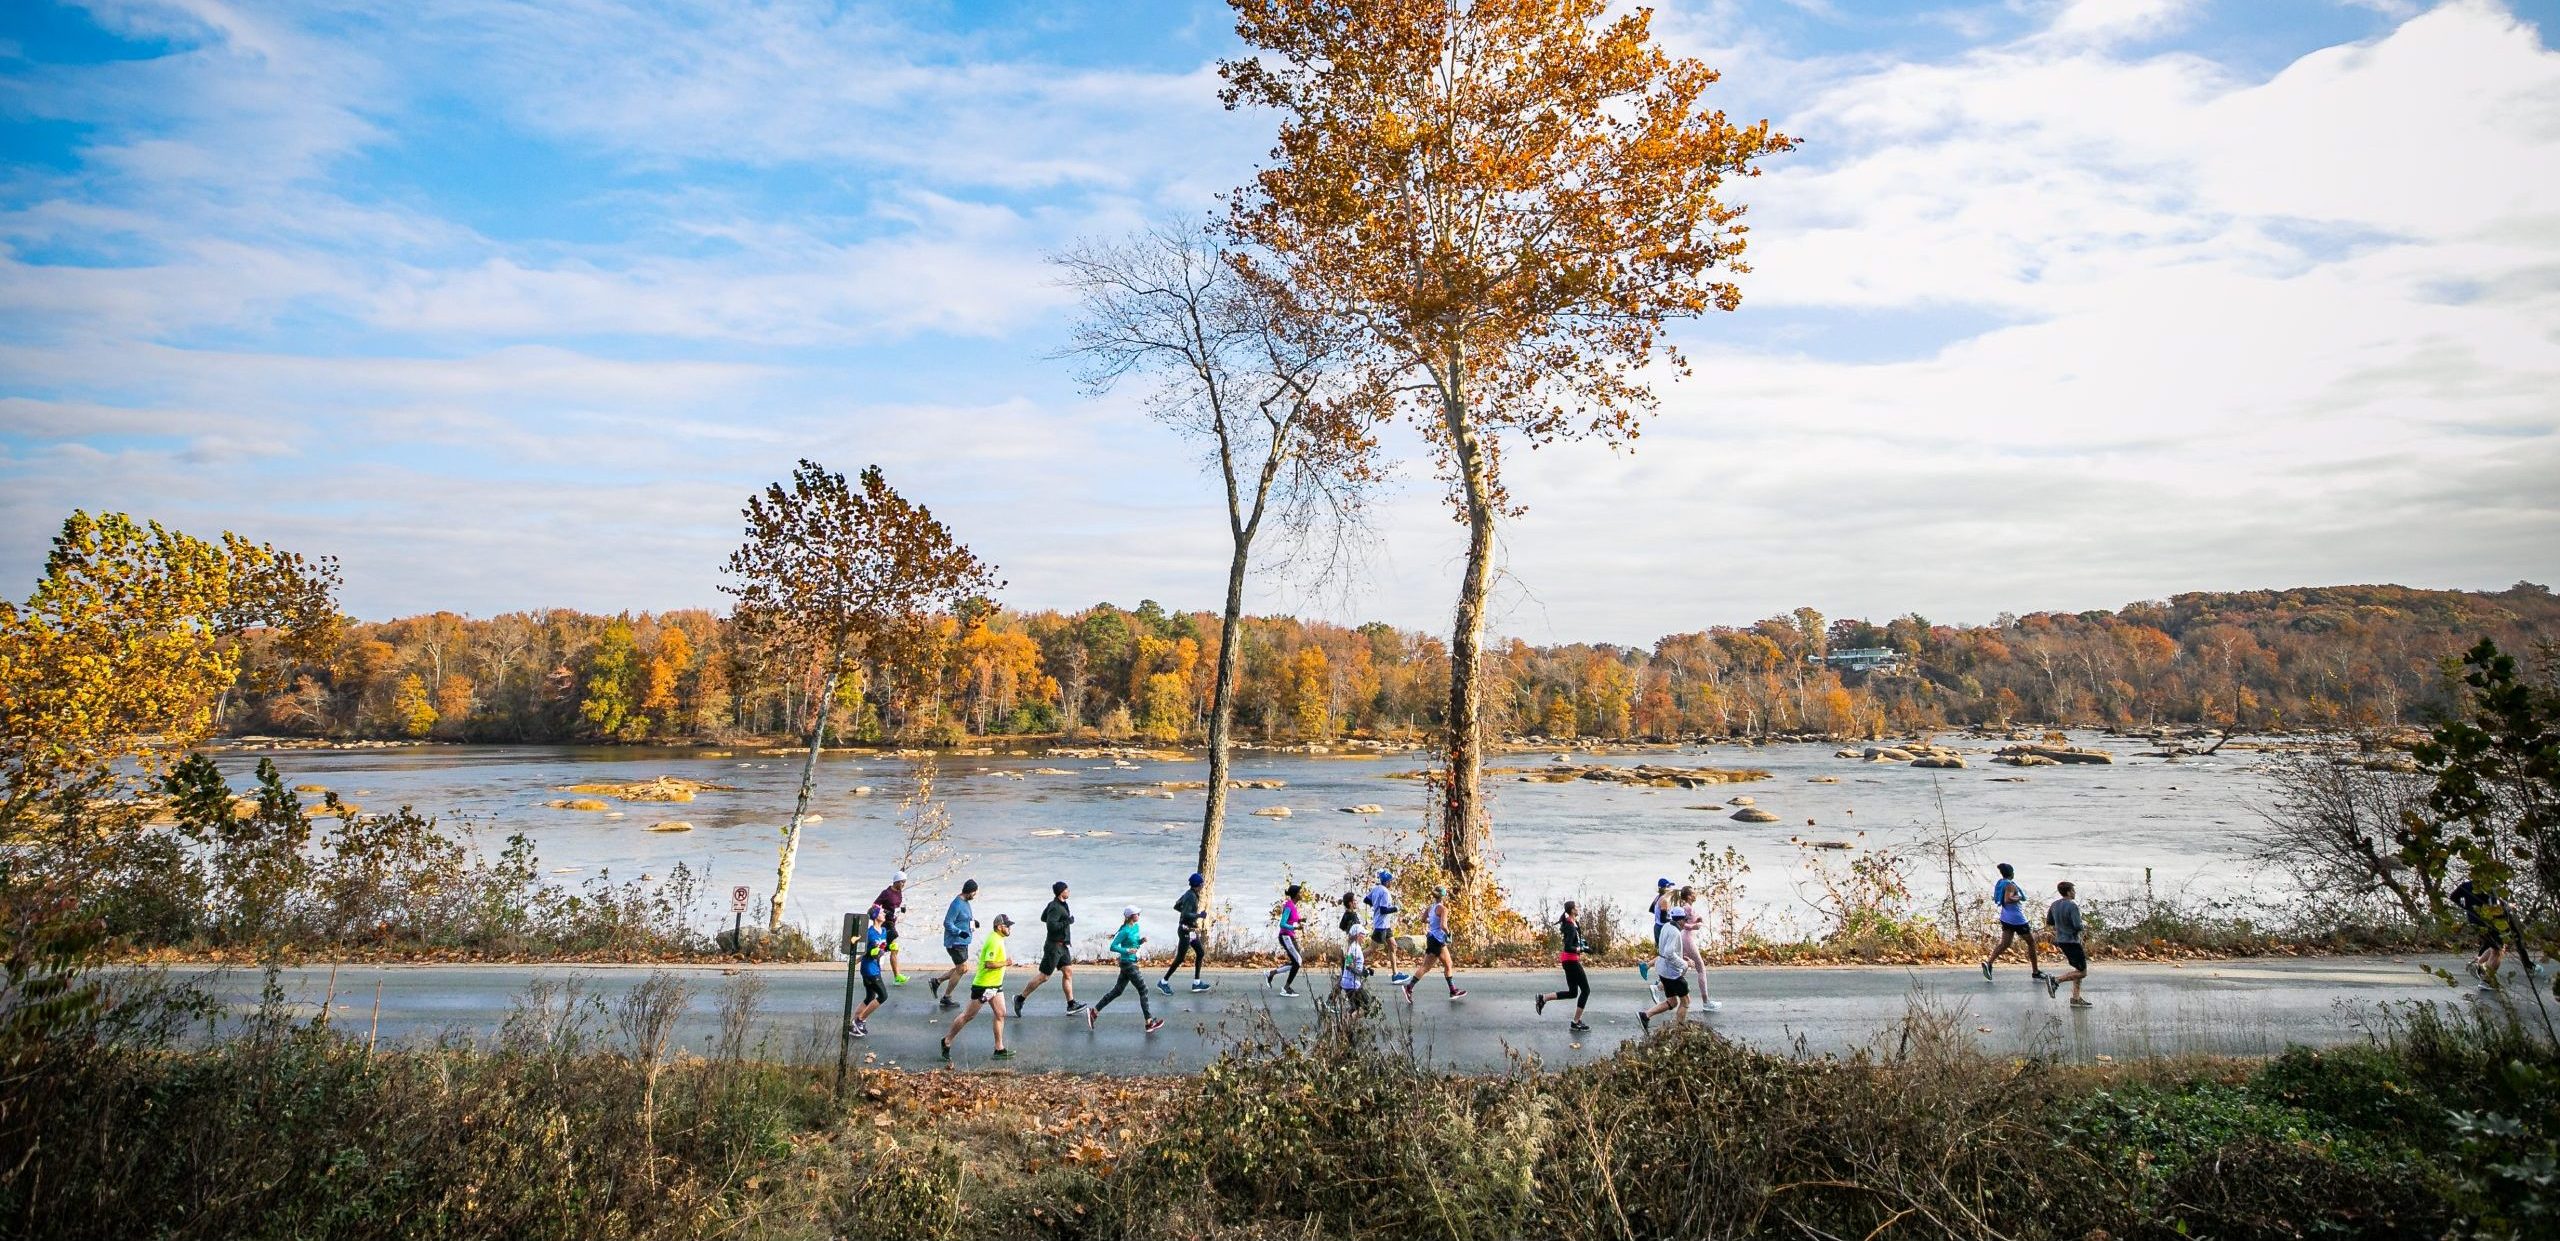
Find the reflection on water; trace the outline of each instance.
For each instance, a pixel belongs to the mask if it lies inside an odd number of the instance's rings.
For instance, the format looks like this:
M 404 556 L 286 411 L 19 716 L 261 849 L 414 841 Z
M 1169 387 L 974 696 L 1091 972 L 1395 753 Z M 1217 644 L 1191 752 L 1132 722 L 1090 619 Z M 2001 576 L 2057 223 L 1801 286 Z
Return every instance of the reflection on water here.
M 1833 745 L 1714 746 L 1601 760 L 1766 768 L 1772 780 L 1700 791 L 1487 778 L 1499 875 L 1524 910 L 1578 895 L 1611 895 L 1625 911 L 1641 910 L 1658 876 L 1684 880 L 1699 841 L 1735 846 L 1748 860 L 1747 907 L 1775 932 L 1812 919 L 1795 837 L 1911 846 L 1939 817 L 1933 782 L 1956 829 L 1983 831 L 1974 869 L 2009 860 L 2034 894 L 2067 877 L 2098 898 L 2140 892 L 2147 868 L 2160 895 L 2217 896 L 2242 886 L 2253 805 L 2264 801 L 2255 752 L 2170 762 L 2132 758 L 2133 745 L 2093 736 L 2076 739 L 2116 751 L 2116 765 L 2013 770 L 1988 764 L 1993 742 L 1959 742 L 1973 766 L 1938 772 L 1836 759 Z M 373 810 L 402 804 L 471 826 L 486 850 L 522 831 L 558 881 L 659 874 L 680 860 L 706 876 L 705 924 L 735 883 L 752 887 L 759 910 L 773 882 L 775 845 L 795 792 L 799 759 L 742 749 L 714 759 L 695 749 L 441 746 L 342 752 L 287 751 L 273 756 L 289 783 L 320 783 Z M 1072 883 L 1082 930 L 1106 929 L 1125 903 L 1162 918 L 1195 862 L 1202 791 L 1163 791 L 1159 782 L 1205 779 L 1205 759 L 1134 764 L 1033 754 L 943 758 L 938 775 L 960 864 L 949 876 L 920 876 L 910 902 L 934 916 L 965 874 L 983 885 L 978 915 L 1036 916 L 1054 879 Z M 1387 777 L 1424 761 L 1246 753 L 1236 757 L 1234 778 L 1285 780 L 1285 788 L 1234 791 L 1222 851 L 1220 895 L 1241 922 L 1259 926 L 1287 881 L 1338 891 L 1349 877 L 1344 845 L 1422 827 L 1423 785 Z M 875 895 L 896 865 L 898 797 L 907 789 L 907 760 L 836 753 L 821 759 L 813 809 L 824 821 L 806 828 L 788 911 L 794 921 L 825 927 Z M 738 786 L 681 804 L 610 802 L 610 813 L 549 808 L 562 785 L 667 775 Z M 1779 820 L 1754 826 L 1702 808 L 1745 793 Z M 1913 875 L 1921 900 L 1944 879 L 1925 863 Z M 218 756 L 236 778 L 255 764 L 254 753 Z M 693 832 L 650 833 L 649 824 L 680 818 Z M 1383 806 L 1383 815 L 1340 813 L 1362 802 Z M 1290 818 L 1254 817 L 1252 810 L 1289 806 Z M 919 924 L 910 941 L 930 952 L 931 933 Z M 1502 758 L 1510 766 L 1545 762 L 1544 754 Z

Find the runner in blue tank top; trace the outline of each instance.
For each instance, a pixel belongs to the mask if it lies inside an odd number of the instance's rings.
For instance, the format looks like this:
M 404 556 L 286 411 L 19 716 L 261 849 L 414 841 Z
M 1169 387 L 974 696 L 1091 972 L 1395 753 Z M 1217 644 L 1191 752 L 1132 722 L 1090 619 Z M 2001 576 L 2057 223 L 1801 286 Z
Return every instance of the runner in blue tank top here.
M 1462 998 L 1467 992 L 1455 986 L 1452 966 L 1451 939 L 1446 923 L 1446 902 L 1448 893 L 1446 887 L 1435 887 L 1432 902 L 1426 912 L 1426 943 L 1421 962 L 1403 985 L 1404 998 L 1410 1003 L 1416 985 L 1429 971 L 1435 959 L 1439 962 L 1451 999 Z

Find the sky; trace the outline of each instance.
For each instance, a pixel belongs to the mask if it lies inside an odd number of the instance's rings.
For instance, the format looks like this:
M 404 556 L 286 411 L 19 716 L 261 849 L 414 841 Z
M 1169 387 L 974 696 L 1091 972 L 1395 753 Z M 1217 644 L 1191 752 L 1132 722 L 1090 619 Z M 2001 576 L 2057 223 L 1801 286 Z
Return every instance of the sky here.
M 1080 240 L 1201 218 L 1266 155 L 1273 118 L 1219 107 L 1215 62 L 1240 51 L 1223 4 L 1192 0 L 860 4 L 458 0 L 13 0 L 0 7 L 0 594 L 24 596 L 68 511 L 119 511 L 341 557 L 352 614 L 711 606 L 746 496 L 805 456 L 849 473 L 872 462 L 999 568 L 1011 606 L 1218 605 L 1226 567 L 1222 504 L 1196 448 L 1149 421 L 1138 393 L 1086 394 L 1059 357 L 1072 307 L 1044 257 Z M 1513 454 L 1493 627 L 1531 641 L 1636 641 L 1811 605 L 1829 614 L 1980 622 L 2004 611 L 2109 607 L 2184 591 L 2368 582 L 2492 589 L 2560 574 L 2560 0 L 1994 0 L 1933 6 L 1848 0 L 1661 0 L 1657 33 L 1723 72 L 1713 102 L 1738 118 L 1768 117 L 1803 146 L 1732 189 L 1753 229 L 1742 309 L 1674 327 L 1692 361 L 1630 450 L 1578 442 Z M 1265 574 L 1254 610 L 1444 628 L 1463 543 L 1427 462 L 1406 435 L 1357 573 L 1320 582 Z

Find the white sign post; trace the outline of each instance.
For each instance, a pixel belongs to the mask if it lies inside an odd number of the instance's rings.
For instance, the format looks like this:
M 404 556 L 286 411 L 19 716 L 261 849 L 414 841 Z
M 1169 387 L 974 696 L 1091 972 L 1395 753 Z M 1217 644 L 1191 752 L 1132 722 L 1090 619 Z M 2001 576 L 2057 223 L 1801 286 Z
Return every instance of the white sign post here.
M 743 884 L 733 888 L 731 895 L 731 906 L 734 917 L 733 926 L 733 948 L 742 959 L 746 954 L 743 938 L 743 916 L 749 904 L 751 896 L 750 889 Z

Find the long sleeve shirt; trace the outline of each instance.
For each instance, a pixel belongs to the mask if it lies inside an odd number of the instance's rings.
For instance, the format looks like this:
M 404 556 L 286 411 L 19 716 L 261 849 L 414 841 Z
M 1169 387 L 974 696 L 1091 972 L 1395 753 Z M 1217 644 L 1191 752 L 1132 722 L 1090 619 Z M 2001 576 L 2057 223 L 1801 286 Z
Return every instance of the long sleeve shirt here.
M 943 924 L 943 938 L 946 946 L 965 948 L 970 941 L 975 926 L 973 906 L 966 898 L 954 898 L 947 908 Z
M 1123 923 L 1114 935 L 1109 946 L 1121 964 L 1128 966 L 1137 965 L 1143 935 L 1138 922 Z

